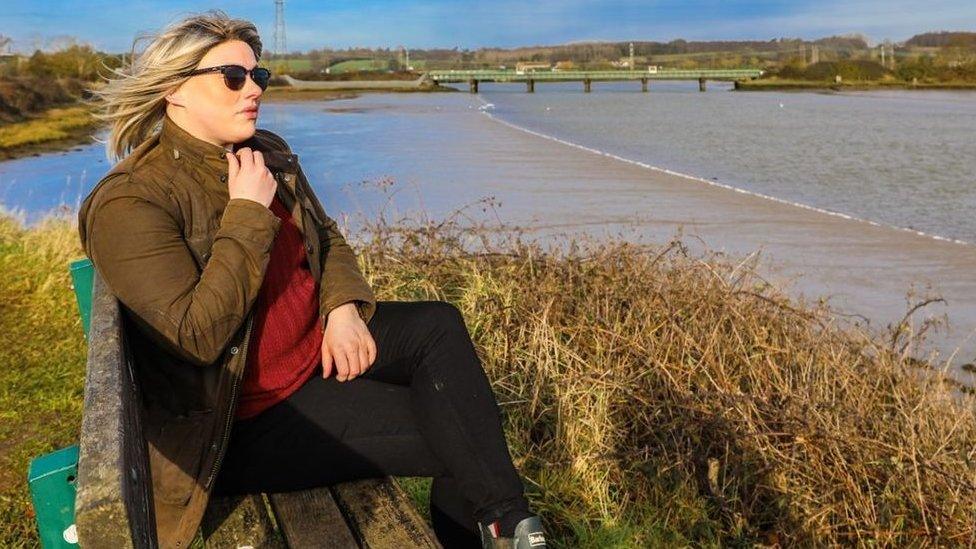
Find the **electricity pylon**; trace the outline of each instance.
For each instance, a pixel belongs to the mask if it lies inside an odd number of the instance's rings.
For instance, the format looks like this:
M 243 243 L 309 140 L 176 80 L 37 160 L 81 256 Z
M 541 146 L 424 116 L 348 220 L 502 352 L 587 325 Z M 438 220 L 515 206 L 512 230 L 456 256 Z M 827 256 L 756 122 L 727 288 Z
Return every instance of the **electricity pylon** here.
M 275 19 L 274 42 L 274 49 L 273 53 L 277 63 L 274 70 L 279 74 L 283 74 L 287 69 L 283 57 L 287 52 L 285 34 L 284 5 L 284 0 L 275 0 Z

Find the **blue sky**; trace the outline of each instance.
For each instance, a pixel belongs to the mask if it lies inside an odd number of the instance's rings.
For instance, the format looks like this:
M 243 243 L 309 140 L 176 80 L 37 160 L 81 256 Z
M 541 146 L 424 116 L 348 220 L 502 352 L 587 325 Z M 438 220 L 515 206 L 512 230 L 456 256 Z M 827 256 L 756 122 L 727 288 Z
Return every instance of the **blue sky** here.
M 552 44 L 592 40 L 753 39 L 767 40 L 780 37 L 817 38 L 834 34 L 863 33 L 872 41 L 903 40 L 916 33 L 941 30 L 976 30 L 976 0 L 825 0 L 804 2 L 777 0 L 682 1 L 678 0 L 497 0 L 465 1 L 346 0 L 327 2 L 285 0 L 287 46 L 290 51 L 322 47 L 372 46 L 377 47 L 477 47 Z M 155 30 L 190 13 L 216 8 L 256 23 L 268 50 L 273 46 L 274 0 L 246 0 L 206 2 L 129 0 L 124 1 L 4 0 L 0 16 L 0 34 L 14 38 L 13 50 L 27 52 L 50 46 L 70 35 L 101 50 L 115 52 L 128 51 L 137 32 Z

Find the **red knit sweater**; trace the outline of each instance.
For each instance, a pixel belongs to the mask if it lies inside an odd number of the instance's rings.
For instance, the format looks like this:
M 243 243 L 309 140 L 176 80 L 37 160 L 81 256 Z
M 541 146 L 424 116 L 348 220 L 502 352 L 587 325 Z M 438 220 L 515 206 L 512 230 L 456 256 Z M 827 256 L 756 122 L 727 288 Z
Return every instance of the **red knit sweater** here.
M 252 417 L 288 397 L 313 375 L 321 359 L 321 348 L 323 329 L 319 321 L 318 298 L 318 282 L 312 277 L 305 251 L 302 235 L 291 215 L 275 197 L 269 207 L 282 221 L 274 242 L 264 280 L 255 303 L 255 317 L 246 358 L 247 362 L 239 394 L 235 417 L 239 419 Z

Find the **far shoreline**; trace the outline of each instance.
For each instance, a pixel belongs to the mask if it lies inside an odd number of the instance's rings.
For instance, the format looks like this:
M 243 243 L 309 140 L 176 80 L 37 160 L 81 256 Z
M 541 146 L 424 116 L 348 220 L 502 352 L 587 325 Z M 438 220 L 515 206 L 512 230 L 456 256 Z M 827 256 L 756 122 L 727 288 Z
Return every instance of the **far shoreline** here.
M 925 91 L 976 91 L 976 82 L 920 82 L 916 83 L 900 81 L 850 81 L 842 82 L 795 80 L 758 79 L 758 80 L 739 81 L 734 84 L 733 91 L 867 91 L 884 89 L 914 91 L 912 90 Z

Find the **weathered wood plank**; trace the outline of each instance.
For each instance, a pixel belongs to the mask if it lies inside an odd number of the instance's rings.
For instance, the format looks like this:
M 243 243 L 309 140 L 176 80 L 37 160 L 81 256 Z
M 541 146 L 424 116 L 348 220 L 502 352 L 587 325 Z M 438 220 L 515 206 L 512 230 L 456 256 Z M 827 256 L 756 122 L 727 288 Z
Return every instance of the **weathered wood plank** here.
M 269 498 L 279 529 L 283 534 L 290 549 L 334 548 L 339 549 L 356 549 L 360 547 L 341 512 L 328 486 L 313 489 L 267 494 Z
M 93 278 L 91 323 L 90 327 L 83 414 L 79 446 L 79 466 L 75 507 L 79 544 L 85 547 L 157 547 L 146 444 L 142 432 L 138 386 L 126 348 L 125 332 L 119 303 L 96 271 Z
M 201 524 L 201 531 L 204 541 L 204 546 L 208 548 L 284 548 L 285 544 L 274 528 L 262 495 L 257 493 L 252 495 L 216 497 L 211 498 Z
M 441 545 L 437 542 L 436 537 L 414 506 L 409 498 L 393 477 L 366 479 L 342 483 L 332 487 L 331 489 L 344 515 L 364 547 L 378 549 L 409 547 L 440 549 Z

